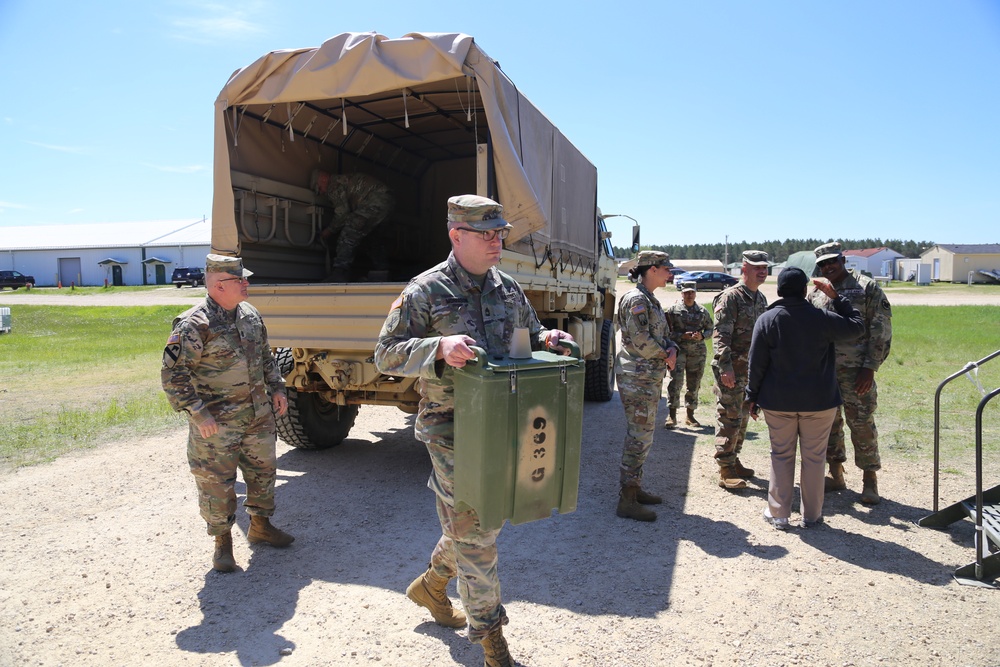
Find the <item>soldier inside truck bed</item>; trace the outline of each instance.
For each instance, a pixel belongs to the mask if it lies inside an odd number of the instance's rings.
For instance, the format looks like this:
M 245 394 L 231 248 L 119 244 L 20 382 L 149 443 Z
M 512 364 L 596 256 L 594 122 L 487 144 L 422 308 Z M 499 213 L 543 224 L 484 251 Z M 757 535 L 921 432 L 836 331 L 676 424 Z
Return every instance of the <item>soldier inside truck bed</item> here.
M 311 175 L 310 186 L 314 193 L 324 195 L 333 206 L 333 219 L 320 233 L 320 241 L 326 248 L 331 248 L 332 239 L 338 234 L 335 245 L 332 249 L 331 272 L 328 282 L 344 282 L 348 280 L 357 250 L 363 240 L 381 223 L 388 217 L 394 206 L 394 197 L 388 186 L 374 177 L 361 173 L 332 174 L 319 170 L 314 170 Z

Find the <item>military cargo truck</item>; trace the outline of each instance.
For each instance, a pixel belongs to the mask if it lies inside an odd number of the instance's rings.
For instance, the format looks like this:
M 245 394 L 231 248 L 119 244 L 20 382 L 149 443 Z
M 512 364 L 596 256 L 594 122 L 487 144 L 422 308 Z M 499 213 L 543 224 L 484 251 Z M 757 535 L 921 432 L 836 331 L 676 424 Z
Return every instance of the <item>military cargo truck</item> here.
M 413 379 L 381 375 L 372 363 L 375 342 L 391 304 L 411 278 L 447 258 L 446 201 L 452 195 L 473 193 L 499 200 L 512 229 L 499 267 L 519 280 L 544 325 L 572 332 L 586 359 L 586 398 L 605 402 L 613 396 L 615 344 L 612 322 L 617 274 L 609 233 L 597 207 L 597 169 L 514 85 L 468 34 L 413 34 L 393 40 L 374 33 L 344 33 L 315 48 L 272 52 L 233 74 L 216 100 L 212 248 L 215 253 L 241 255 L 254 274 L 249 295 L 263 316 L 289 390 L 289 412 L 279 423 L 279 436 L 293 446 L 313 449 L 334 446 L 346 438 L 361 405 L 390 405 L 415 413 L 419 399 Z M 331 280 L 331 261 L 339 236 L 327 226 L 335 214 L 316 178 L 317 170 L 327 174 L 366 174 L 389 186 L 394 202 L 390 215 L 361 240 L 348 271 Z

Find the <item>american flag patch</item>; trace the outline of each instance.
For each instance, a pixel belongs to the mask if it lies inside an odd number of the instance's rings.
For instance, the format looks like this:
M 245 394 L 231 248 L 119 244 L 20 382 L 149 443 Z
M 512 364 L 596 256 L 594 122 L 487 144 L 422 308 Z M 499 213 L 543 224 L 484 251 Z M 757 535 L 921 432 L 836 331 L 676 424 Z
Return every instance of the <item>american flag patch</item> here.
M 177 333 L 172 333 L 169 337 L 167 343 L 168 345 L 178 343 L 180 339 L 180 335 Z
M 645 312 L 646 309 L 645 304 L 641 303 L 636 305 L 631 308 L 631 312 L 633 315 L 637 315 L 641 313 Z
M 401 293 L 390 306 L 390 312 L 398 308 L 402 305 L 403 296 Z

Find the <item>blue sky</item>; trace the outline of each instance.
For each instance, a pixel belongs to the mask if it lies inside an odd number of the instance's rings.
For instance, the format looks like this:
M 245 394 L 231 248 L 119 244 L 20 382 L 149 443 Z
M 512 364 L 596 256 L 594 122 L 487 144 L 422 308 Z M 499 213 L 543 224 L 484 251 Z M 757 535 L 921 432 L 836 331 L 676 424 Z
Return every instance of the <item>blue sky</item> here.
M 271 50 L 315 46 L 339 32 L 373 30 L 392 38 L 416 31 L 469 33 L 522 90 L 598 166 L 601 209 L 637 218 L 646 244 L 685 244 L 828 237 L 926 240 L 941 243 L 1000 243 L 1000 4 L 994 0 L 699 0 L 646 2 L 524 1 L 478 4 L 395 2 L 162 1 L 102 0 L 92 3 L 40 0 L 0 0 L 0 246 L 3 226 L 199 218 L 211 212 L 213 101 L 231 74 Z M 630 223 L 611 222 L 616 244 L 623 245 Z

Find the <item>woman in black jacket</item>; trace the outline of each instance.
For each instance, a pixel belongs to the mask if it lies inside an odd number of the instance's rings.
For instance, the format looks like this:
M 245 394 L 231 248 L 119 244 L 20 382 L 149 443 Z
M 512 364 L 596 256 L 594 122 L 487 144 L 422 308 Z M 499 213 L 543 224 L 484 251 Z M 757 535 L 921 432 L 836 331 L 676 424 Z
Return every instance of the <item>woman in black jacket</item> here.
M 797 442 L 802 454 L 800 478 L 801 511 L 805 527 L 822 522 L 823 480 L 827 442 L 836 411 L 842 402 L 836 378 L 834 341 L 852 339 L 862 334 L 865 327 L 862 316 L 845 297 L 838 296 L 831 283 L 823 278 L 814 279 L 813 284 L 833 301 L 835 313 L 814 308 L 805 298 L 809 279 L 802 270 L 789 266 L 778 277 L 778 298 L 755 323 L 749 356 L 749 375 L 746 393 L 747 407 L 756 420 L 757 406 L 763 409 L 771 442 L 770 481 L 765 519 L 777 529 L 786 529 L 791 511 Z

